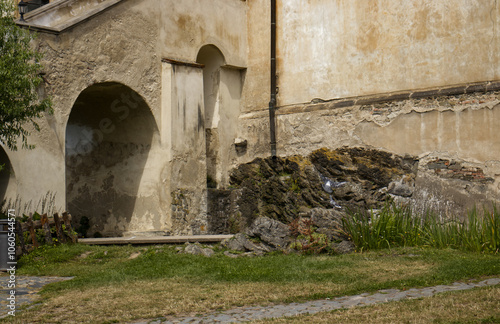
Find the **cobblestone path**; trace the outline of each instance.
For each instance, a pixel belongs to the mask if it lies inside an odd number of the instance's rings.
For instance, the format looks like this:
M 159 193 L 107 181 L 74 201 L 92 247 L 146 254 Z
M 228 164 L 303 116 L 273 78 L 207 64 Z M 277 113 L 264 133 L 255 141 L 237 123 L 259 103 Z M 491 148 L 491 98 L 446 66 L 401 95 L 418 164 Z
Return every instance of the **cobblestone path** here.
M 202 323 L 235 323 L 268 318 L 273 318 L 306 314 L 311 314 L 345 308 L 416 298 L 427 297 L 443 292 L 465 290 L 480 287 L 491 286 L 500 284 L 500 278 L 492 278 L 476 283 L 467 283 L 457 282 L 450 285 L 443 285 L 421 288 L 414 288 L 403 291 L 396 289 L 381 290 L 374 293 L 367 293 L 351 296 L 347 296 L 330 299 L 312 301 L 301 303 L 295 303 L 262 307 L 258 306 L 239 307 L 221 312 L 217 312 L 193 317 L 176 317 L 132 322 L 136 324 Z M 16 308 L 33 303 L 37 300 L 37 294 L 45 284 L 72 279 L 71 277 L 36 277 L 18 276 L 16 280 Z M 0 281 L 0 301 L 1 307 L 0 318 L 6 317 L 7 313 L 8 298 L 11 294 L 8 288 L 9 276 L 1 276 Z
M 22 306 L 30 304 L 36 301 L 38 296 L 37 294 L 42 288 L 44 286 L 50 283 L 72 279 L 72 277 L 38 277 L 20 276 L 16 276 L 15 281 L 16 290 L 15 299 L 16 310 Z M 10 291 L 9 284 L 10 276 L 0 276 L 0 288 L 1 286 L 0 295 L 0 319 L 6 316 L 9 309 L 6 307 L 9 303 Z
M 411 299 L 431 296 L 438 293 L 463 290 L 500 284 L 500 278 L 494 278 L 475 283 L 465 283 L 457 282 L 450 285 L 440 285 L 432 287 L 418 288 L 414 288 L 403 291 L 396 289 L 381 290 L 374 293 L 367 293 L 330 299 L 270 306 L 264 307 L 252 306 L 254 307 L 241 307 L 221 312 L 214 313 L 193 317 L 186 317 L 168 318 L 145 321 L 134 322 L 134 324 L 158 324 L 181 323 L 235 323 L 270 318 L 274 318 L 299 315 L 304 314 L 311 314 L 345 308 L 355 307 L 400 300 L 405 299 Z

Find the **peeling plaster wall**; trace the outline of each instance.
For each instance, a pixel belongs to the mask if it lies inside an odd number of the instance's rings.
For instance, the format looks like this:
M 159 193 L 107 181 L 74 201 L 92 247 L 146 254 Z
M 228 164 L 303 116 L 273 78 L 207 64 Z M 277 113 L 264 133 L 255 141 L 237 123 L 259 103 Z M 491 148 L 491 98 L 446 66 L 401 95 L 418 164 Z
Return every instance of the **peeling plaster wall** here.
M 476 93 L 452 96 L 441 96 L 418 99 L 399 100 L 338 108 L 332 108 L 330 103 L 319 103 L 299 106 L 278 110 L 277 124 L 278 134 L 278 152 L 280 156 L 307 155 L 312 151 L 324 147 L 333 149 L 345 146 L 356 146 L 374 148 L 404 156 L 409 155 L 416 156 L 419 161 L 419 168 L 413 200 L 421 204 L 427 202 L 441 211 L 450 214 L 458 211 L 462 212 L 475 204 L 479 206 L 493 201 L 500 202 L 500 159 L 498 155 L 500 148 L 499 138 L 496 134 L 500 126 L 500 91 L 485 93 Z M 249 139 L 248 152 L 242 159 L 246 157 L 264 156 L 269 154 L 268 119 L 266 113 L 250 113 L 242 116 L 242 122 L 246 126 L 242 131 L 243 137 Z M 441 166 L 436 167 L 437 160 Z
M 494 153 L 499 144 L 494 132 L 498 110 L 498 93 L 468 94 L 465 99 L 460 96 L 392 101 L 387 104 L 347 104 L 334 107 L 324 100 L 481 81 L 500 79 L 499 53 L 500 7 L 496 0 L 455 0 L 407 2 L 350 0 L 278 1 L 278 96 L 277 129 L 279 155 L 307 154 L 320 147 L 362 146 L 379 148 L 403 155 L 407 153 L 420 156 L 420 171 L 417 183 L 434 185 L 421 191 L 423 199 L 438 198 L 452 187 L 458 194 L 444 198 L 445 203 L 454 199 L 497 199 L 499 189 L 499 159 Z M 117 218 L 109 229 L 118 226 L 123 231 L 135 232 L 153 229 L 178 234 L 206 233 L 207 229 L 206 154 L 203 77 L 201 67 L 193 65 L 202 46 L 214 44 L 224 56 L 226 65 L 220 69 L 219 112 L 217 129 L 218 163 L 217 180 L 225 187 L 230 168 L 260 156 L 269 156 L 269 124 L 267 110 L 269 98 L 269 2 L 265 0 L 242 1 L 238 0 L 113 0 L 113 6 L 58 34 L 41 32 L 36 46 L 45 53 L 45 93 L 54 99 L 54 114 L 45 116 L 40 122 L 41 130 L 29 139 L 38 147 L 32 151 L 6 152 L 16 173 L 16 190 L 9 183 L 7 196 L 14 199 L 17 194 L 22 201 L 37 201 L 49 191 L 56 194 L 55 204 L 62 210 L 66 208 L 65 150 L 67 125 L 73 106 L 82 92 L 97 84 L 113 82 L 126 86 L 142 97 L 158 128 L 158 137 L 153 140 L 155 148 L 142 156 L 146 172 L 138 182 L 139 192 L 148 197 L 134 207 L 138 214 L 123 227 Z M 490 180 L 485 182 L 443 177 L 443 173 L 455 174 L 453 170 L 429 168 L 437 160 L 460 166 L 457 172 L 482 174 Z M 88 5 L 81 8 L 96 8 L 107 1 L 70 0 Z M 61 17 L 61 21 L 71 21 L 72 17 Z M 147 209 L 152 205 L 155 210 L 154 215 Z
M 40 34 L 39 47 L 45 54 L 43 64 L 46 70 L 47 92 L 54 100 L 54 115 L 47 118 L 47 122 L 42 123 L 42 134 L 52 139 L 38 138 L 34 133 L 33 140 L 38 146 L 33 152 L 39 159 L 44 150 L 53 151 L 51 159 L 40 159 L 40 163 L 50 165 L 44 171 L 50 178 L 42 181 L 38 175 L 31 174 L 32 161 L 24 168 L 23 177 L 38 179 L 36 190 L 43 195 L 52 186 L 57 194 L 59 210 L 67 210 L 74 215 L 77 222 L 83 216 L 89 217 L 91 228 L 87 234 L 92 235 L 96 232 L 106 235 L 120 235 L 132 231 L 165 230 L 165 220 L 161 218 L 163 207 L 157 195 L 162 191 L 158 181 L 160 165 L 150 166 L 155 157 L 158 162 L 163 163 L 154 152 L 149 156 L 140 156 L 141 149 L 127 157 L 119 153 L 122 149 L 111 145 L 121 143 L 129 148 L 134 139 L 105 139 L 87 160 L 94 161 L 87 173 L 79 175 L 79 179 L 71 179 L 71 170 L 67 170 L 70 178 L 65 177 L 66 170 L 65 159 L 66 133 L 69 118 L 78 97 L 93 85 L 105 82 L 117 82 L 136 92 L 144 101 L 149 112 L 156 121 L 160 113 L 159 57 L 156 50 L 157 26 L 142 13 L 142 1 L 126 1 L 110 10 L 94 17 L 91 21 L 58 35 Z M 111 101 L 106 101 L 113 95 L 106 89 L 93 94 L 96 104 L 79 113 L 95 114 L 94 108 L 111 111 Z M 34 197 L 22 187 L 17 191 L 27 199 Z M 134 133 L 130 125 L 119 132 L 123 136 Z M 115 166 L 108 165 L 116 153 L 122 157 L 115 156 Z M 134 164 L 141 169 L 139 174 L 133 172 Z M 106 116 L 94 115 L 98 123 Z M 99 124 L 92 124 L 93 129 L 99 128 Z M 123 176 L 128 173 L 131 178 Z M 117 136 L 118 132 L 110 134 Z
M 49 192 L 56 194 L 55 206 L 58 211 L 66 210 L 69 203 L 66 199 L 65 155 L 66 133 L 69 117 L 80 94 L 94 85 L 111 82 L 125 86 L 142 98 L 158 128 L 158 136 L 154 135 L 149 151 L 127 158 L 123 156 L 116 169 L 126 170 L 132 165 L 141 166 L 142 175 L 127 184 L 127 177 L 114 176 L 112 186 L 103 177 L 87 179 L 96 185 L 89 193 L 96 190 L 111 197 L 114 188 L 129 196 L 134 190 L 135 202 L 114 202 L 129 206 L 130 218 L 124 221 L 117 215 L 98 222 L 97 227 L 102 234 L 127 234 L 151 230 L 186 234 L 206 232 L 206 176 L 203 120 L 203 80 L 200 68 L 193 72 L 181 72 L 185 67 L 179 67 L 170 81 L 173 88 L 168 88 L 162 69 L 162 57 L 193 63 L 201 47 L 213 43 L 224 53 L 227 65 L 242 67 L 246 66 L 246 2 L 230 0 L 201 1 L 147 0 L 89 1 L 70 0 L 65 2 L 77 5 L 78 11 L 70 10 L 71 5 L 57 11 L 57 18 L 51 30 L 38 26 L 39 36 L 35 46 L 45 53 L 43 61 L 46 82 L 43 89 L 54 101 L 54 114 L 46 116 L 39 121 L 41 133 L 34 132 L 29 141 L 37 147 L 31 151 L 6 152 L 16 172 L 16 188 L 9 182 L 6 198 L 17 199 L 22 202 L 37 202 Z M 31 15 L 38 22 L 48 20 L 55 11 L 46 6 L 43 13 L 26 15 L 29 24 Z M 109 149 L 102 149 L 93 158 L 97 164 L 108 161 Z M 171 206 L 179 195 L 188 194 L 181 204 L 182 213 L 176 213 Z M 173 101 L 181 104 L 175 106 L 176 112 L 167 109 Z M 112 138 L 106 145 L 115 147 L 118 142 Z M 198 96 L 191 95 L 196 89 L 202 89 Z M 65 28 L 61 33 L 55 32 L 59 25 Z M 73 26 L 70 22 L 78 20 L 78 24 Z M 109 3 L 115 4 L 101 11 Z M 223 141 L 232 143 L 232 138 Z M 84 182 L 81 177 L 79 186 Z
M 494 100 L 489 104 L 482 104 L 474 106 L 468 105 L 458 105 L 452 108 L 436 107 L 436 110 L 427 110 L 420 107 L 419 111 L 412 110 L 395 114 L 390 117 L 386 115 L 387 121 L 380 125 L 375 121 L 364 121 L 357 126 L 353 134 L 366 144 L 395 152 L 419 155 L 434 151 L 446 152 L 459 156 L 472 162 L 484 162 L 492 160 L 498 160 L 500 148 L 500 138 L 497 134 L 500 127 L 500 104 L 493 105 L 499 100 Z
M 90 219 L 90 229 L 87 235 L 92 235 L 97 232 L 105 236 L 122 234 L 127 232 L 159 229 L 164 221 L 158 195 L 162 188 L 158 184 L 162 162 L 158 128 L 149 108 L 141 97 L 125 86 L 114 83 L 104 83 L 94 85 L 83 91 L 74 105 L 67 125 L 66 138 L 66 189 L 67 207 L 77 223 L 84 215 Z
M 46 81 L 43 91 L 52 98 L 54 105 L 54 113 L 39 120 L 41 132 L 34 132 L 29 141 L 37 147 L 33 150 L 20 150 L 16 152 L 7 151 L 17 176 L 17 193 L 8 198 L 18 198 L 22 205 L 32 202 L 33 206 L 49 192 L 56 194 L 55 205 L 56 209 L 61 211 L 66 209 L 65 160 L 65 136 L 67 122 L 73 106 L 81 92 L 96 83 L 114 81 L 126 85 L 143 97 L 155 116 L 159 115 L 159 59 L 156 53 L 156 41 L 155 24 L 148 21 L 136 8 L 141 5 L 140 1 L 127 1 L 112 10 L 97 16 L 89 23 L 80 24 L 78 27 L 57 35 L 40 32 L 37 41 L 37 48 L 44 53 L 43 63 Z
M 497 135 L 500 124 L 500 99 L 499 92 L 487 94 L 478 94 L 467 97 L 448 97 L 402 102 L 398 108 L 390 105 L 378 107 L 374 112 L 376 116 L 371 120 L 365 120 L 356 125 L 353 134 L 362 144 L 400 154 L 410 154 L 420 157 L 419 172 L 416 185 L 419 189 L 412 199 L 420 204 L 427 203 L 438 207 L 448 215 L 453 214 L 458 209 L 463 211 L 470 208 L 500 201 L 500 158 L 498 154 L 500 147 L 500 139 Z
M 413 1 L 365 0 L 296 0 L 277 2 L 277 64 L 278 108 L 276 112 L 278 152 L 279 156 L 304 155 L 322 147 L 333 149 L 343 146 L 372 147 L 403 155 L 412 154 L 420 159 L 417 196 L 422 201 L 434 201 L 441 211 L 463 210 L 475 203 L 500 200 L 498 144 L 498 93 L 464 92 L 460 95 L 427 91 L 441 87 L 499 80 L 500 6 L 496 0 L 477 1 L 473 0 Z M 248 162 L 257 157 L 270 156 L 269 118 L 267 110 L 269 99 L 270 41 L 270 10 L 268 1 L 255 0 L 248 3 L 248 67 L 242 96 L 243 100 L 238 137 L 249 141 L 246 153 L 239 156 L 235 164 Z M 457 170 L 437 171 L 426 166 L 437 159 L 459 166 Z M 417 100 L 400 94 L 421 89 Z M 468 172 L 485 177 L 488 181 L 468 179 Z M 387 98 L 378 101 L 368 96 Z M 361 101 L 376 102 L 365 105 Z M 442 177 L 447 172 L 454 176 Z M 499 90 L 497 86 L 487 91 Z

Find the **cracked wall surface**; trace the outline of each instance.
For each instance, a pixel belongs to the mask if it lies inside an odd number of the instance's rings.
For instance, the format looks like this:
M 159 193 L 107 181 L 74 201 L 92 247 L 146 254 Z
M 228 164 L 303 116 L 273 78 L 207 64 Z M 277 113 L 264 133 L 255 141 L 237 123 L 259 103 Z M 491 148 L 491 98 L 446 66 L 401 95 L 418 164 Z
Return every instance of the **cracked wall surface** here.
M 410 155 L 419 157 L 419 170 L 416 182 L 417 189 L 412 197 L 421 202 L 431 202 L 433 206 L 447 213 L 469 209 L 474 205 L 488 204 L 493 201 L 500 201 L 500 163 L 498 153 L 500 146 L 500 140 L 496 133 L 500 126 L 500 91 L 494 91 L 400 100 L 387 100 L 395 95 L 390 93 L 380 98 L 370 97 L 371 104 L 353 105 L 348 107 L 334 108 L 335 102 L 321 102 L 278 110 L 278 151 L 281 156 L 306 155 L 312 150 L 324 147 L 333 148 L 358 146 L 377 149 L 401 155 Z M 247 114 L 241 119 L 245 126 L 246 135 L 254 145 L 249 145 L 249 155 L 265 155 L 269 147 L 262 135 L 267 126 L 266 116 L 257 114 Z M 367 96 L 348 100 L 352 103 L 369 101 Z
M 219 189 L 229 187 L 229 171 L 238 165 L 269 154 L 269 122 L 268 118 L 270 53 L 269 0 L 216 0 L 212 1 L 190 0 L 64 0 L 65 4 L 85 4 L 72 13 L 68 8 L 51 11 L 49 4 L 44 14 L 32 15 L 39 25 L 29 26 L 41 34 L 35 46 L 44 52 L 45 84 L 40 91 L 54 99 L 54 114 L 45 116 L 40 122 L 41 130 L 29 139 L 37 148 L 32 151 L 6 152 L 16 176 L 2 179 L 7 185 L 4 197 L 36 202 L 48 192 L 55 194 L 54 204 L 61 210 L 90 201 L 103 198 L 103 209 L 94 213 L 104 215 L 105 220 L 95 223 L 101 232 L 137 232 L 155 230 L 176 234 L 204 233 L 211 227 L 207 223 L 207 155 L 213 165 L 209 169 Z M 499 21 L 500 7 L 496 0 L 455 0 L 407 2 L 351 0 L 278 1 L 277 63 L 278 73 L 277 143 L 279 156 L 306 155 L 319 148 L 361 147 L 379 149 L 390 153 L 418 156 L 419 162 L 413 198 L 433 202 L 446 213 L 467 208 L 476 203 L 499 200 L 500 158 L 496 156 L 500 143 L 496 135 L 500 106 Z M 136 93 L 144 102 L 144 109 L 159 129 L 149 136 L 135 128 L 139 123 L 127 123 L 120 142 L 110 135 L 99 148 L 89 154 L 93 172 L 67 176 L 68 130 L 84 131 L 80 124 L 68 122 L 80 95 L 95 85 L 118 84 Z M 221 56 L 214 84 L 218 86 L 217 113 L 207 126 L 204 95 L 212 93 L 203 82 L 203 62 L 197 62 L 200 49 L 208 45 L 220 51 Z M 121 111 L 123 103 L 111 109 L 110 93 L 103 87 L 79 112 L 84 115 L 97 107 Z M 111 126 L 98 112 L 94 121 L 83 125 L 102 131 Z M 53 26 L 42 22 L 56 11 L 61 15 Z M 112 211 L 121 208 L 134 211 L 122 218 Z M 135 177 L 120 176 L 118 171 L 129 170 Z M 115 167 L 114 172 L 101 166 L 111 161 Z M 107 208 L 111 200 L 122 207 Z M 207 134 L 213 137 L 207 148 Z
M 2 198 L 24 204 L 38 201 L 49 192 L 55 196 L 54 210 L 71 212 L 77 222 L 82 215 L 91 218 L 88 234 L 121 235 L 154 231 L 164 233 L 190 234 L 205 232 L 206 178 L 204 135 L 203 79 L 200 65 L 193 74 L 183 73 L 184 64 L 194 65 L 200 48 L 207 45 L 217 46 L 224 55 L 224 64 L 234 68 L 246 66 L 246 3 L 241 1 L 219 0 L 209 2 L 162 0 L 66 0 L 52 3 L 25 16 L 27 22 L 20 24 L 38 32 L 39 36 L 34 45 L 45 54 L 43 60 L 45 85 L 41 91 L 54 101 L 54 114 L 44 116 L 39 122 L 41 130 L 29 138 L 37 149 L 30 151 L 6 152 L 16 174 L 15 187 L 7 177 L 1 181 L 7 187 Z M 189 211 L 185 216 L 172 212 L 172 201 L 178 191 L 188 195 Z M 87 133 L 87 141 L 96 144 L 81 152 L 71 152 L 74 142 Z M 123 98 L 131 94 L 142 100 L 140 115 L 134 114 L 134 98 Z M 172 65 L 177 72 L 167 78 L 162 67 Z M 119 91 L 105 85 L 113 85 L 127 90 Z M 233 139 L 224 139 L 223 143 L 232 143 Z M 163 63 L 163 58 L 175 63 Z M 176 220 L 187 219 L 187 224 Z M 87 93 L 85 100 L 80 96 Z

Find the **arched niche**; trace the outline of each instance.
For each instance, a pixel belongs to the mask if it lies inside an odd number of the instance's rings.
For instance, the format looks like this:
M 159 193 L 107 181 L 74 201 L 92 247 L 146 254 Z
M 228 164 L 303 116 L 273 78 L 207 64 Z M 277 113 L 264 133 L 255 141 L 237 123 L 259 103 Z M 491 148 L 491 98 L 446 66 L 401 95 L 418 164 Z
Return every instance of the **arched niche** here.
M 7 193 L 11 192 L 15 193 L 16 182 L 14 170 L 11 163 L 9 158 L 5 150 L 0 146 L 0 165 L 2 165 L 2 169 L 0 172 L 0 203 L 7 199 L 12 197 L 7 197 L 10 195 Z
M 216 187 L 220 180 L 220 176 L 219 166 L 221 162 L 219 154 L 220 142 L 219 126 L 220 118 L 220 72 L 221 68 L 225 63 L 225 58 L 221 51 L 214 45 L 205 45 L 200 50 L 197 56 L 197 63 L 204 64 L 203 75 L 204 98 L 206 149 L 207 183 L 208 187 Z
M 73 105 L 66 128 L 66 199 L 68 211 L 74 216 L 77 227 L 87 222 L 81 220 L 85 217 L 88 221 L 88 227 L 83 229 L 84 235 L 93 236 L 118 236 L 130 230 L 130 225 L 133 219 L 150 213 L 149 207 L 155 209 L 156 202 L 151 193 L 144 194 L 141 190 L 145 169 L 151 149 L 158 141 L 158 128 L 150 109 L 144 99 L 133 90 L 120 83 L 109 82 L 95 84 L 82 91 Z M 152 224 L 143 224 L 146 229 Z

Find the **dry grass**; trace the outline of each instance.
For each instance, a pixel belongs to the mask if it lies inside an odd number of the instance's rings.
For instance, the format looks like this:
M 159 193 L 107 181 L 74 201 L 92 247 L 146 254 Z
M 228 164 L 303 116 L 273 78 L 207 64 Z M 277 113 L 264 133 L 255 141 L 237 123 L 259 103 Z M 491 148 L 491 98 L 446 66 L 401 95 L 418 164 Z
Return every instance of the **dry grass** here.
M 453 251 L 443 251 L 419 249 L 399 249 L 341 256 L 317 256 L 273 255 L 260 258 L 247 258 L 231 259 L 220 255 L 210 258 L 176 254 L 171 247 L 91 247 L 75 245 L 44 249 L 24 259 L 18 275 L 38 275 L 75 276 L 75 279 L 46 286 L 39 305 L 16 314 L 15 319 L 8 319 L 18 323 L 97 323 L 126 322 L 138 319 L 151 319 L 168 316 L 201 314 L 246 305 L 266 305 L 310 300 L 354 294 L 388 288 L 402 288 L 444 284 L 463 279 L 499 275 L 498 256 L 469 254 Z M 142 252 L 133 260 L 129 256 Z
M 439 294 L 432 297 L 413 300 L 408 300 L 364 307 L 360 307 L 317 314 L 263 321 L 256 321 L 251 323 L 369 323 L 374 324 L 391 323 L 500 323 L 500 286 L 464 291 Z
M 327 294 L 334 296 L 342 294 L 350 285 L 345 283 L 341 284 L 333 282 L 274 283 L 260 282 L 219 283 L 209 282 L 196 282 L 182 278 L 158 279 L 150 281 L 135 281 L 79 290 L 65 290 L 56 294 L 50 293 L 40 306 L 20 313 L 16 319 L 21 323 L 28 321 L 32 323 L 85 323 L 127 321 L 139 318 L 154 318 L 172 315 L 189 314 L 199 314 L 246 305 L 268 305 L 282 302 L 288 299 L 307 300 L 309 295 L 320 294 Z M 359 282 L 382 282 L 395 277 L 402 279 L 428 273 L 428 264 L 421 261 L 403 262 L 398 264 L 369 260 L 365 260 L 362 268 L 351 269 L 360 275 Z M 311 270 L 317 273 L 332 273 L 339 269 L 323 270 Z
M 86 289 L 82 291 L 68 290 L 47 299 L 38 307 L 21 312 L 16 316 L 16 320 L 23 323 L 28 321 L 32 323 L 60 322 L 65 323 L 88 323 L 122 321 L 129 321 L 139 318 L 155 318 L 164 316 L 184 314 L 198 314 L 245 305 L 268 305 L 293 296 L 300 296 L 305 294 L 322 293 L 341 291 L 346 286 L 332 283 L 302 284 L 240 283 L 198 283 L 185 280 L 164 279 L 160 280 L 131 282 L 117 285 L 110 285 L 94 289 Z
M 379 283 L 386 282 L 395 278 L 404 279 L 428 274 L 433 270 L 428 264 L 421 261 L 423 260 L 407 261 L 404 263 L 381 263 L 376 260 L 365 260 L 366 266 L 362 268 L 358 268 L 352 269 L 352 272 L 359 275 L 360 277 L 365 275 L 367 268 L 374 274 L 372 280 Z

